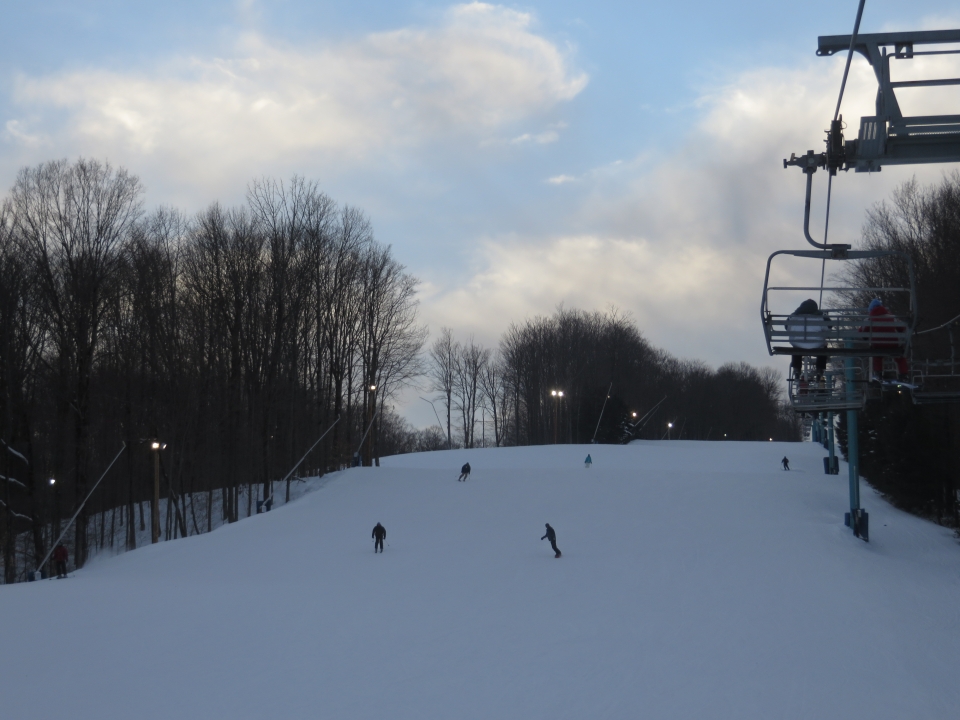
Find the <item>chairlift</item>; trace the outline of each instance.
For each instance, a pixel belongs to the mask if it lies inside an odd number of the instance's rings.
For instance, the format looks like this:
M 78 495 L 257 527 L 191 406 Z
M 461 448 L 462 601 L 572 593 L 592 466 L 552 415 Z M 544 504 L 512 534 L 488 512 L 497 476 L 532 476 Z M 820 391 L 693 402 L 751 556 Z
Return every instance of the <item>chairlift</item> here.
M 940 326 L 917 334 L 923 334 L 946 329 L 949 335 L 950 351 L 950 359 L 917 359 L 911 356 L 910 371 L 912 388 L 910 388 L 913 402 L 918 405 L 933 404 L 946 404 L 960 402 L 960 363 L 956 356 L 953 327 L 960 318 L 959 316 Z
M 799 376 L 791 375 L 788 379 L 788 401 L 794 412 L 815 413 L 858 409 L 862 409 L 867 398 L 864 376 L 861 359 L 852 359 L 852 378 L 848 380 L 848 369 L 844 365 L 845 361 L 831 364 L 824 373 L 821 382 L 816 380 L 816 371 L 812 360 L 805 357 L 802 372 Z
M 825 355 L 829 357 L 900 357 L 908 354 L 916 321 L 916 302 L 915 275 L 912 259 L 905 253 L 893 251 L 852 251 L 843 246 L 831 246 L 823 250 L 783 250 L 772 253 L 767 262 L 761 307 L 761 316 L 768 352 L 772 355 Z M 910 287 L 774 286 L 770 285 L 771 266 L 778 255 L 822 261 L 833 260 L 845 261 L 895 256 L 907 263 Z M 866 307 L 853 307 L 843 298 L 855 295 L 865 297 L 880 297 L 887 308 L 907 308 L 907 312 L 894 315 L 891 321 L 879 322 L 870 316 Z M 822 315 L 800 316 L 794 314 L 798 298 L 810 293 L 826 294 L 827 305 L 819 308 Z
M 960 84 L 960 78 L 901 81 L 891 81 L 890 60 L 909 61 L 919 55 L 960 54 L 960 30 L 858 34 L 866 0 L 860 0 L 852 35 L 819 37 L 817 55 L 828 56 L 845 49 L 848 53 L 836 107 L 826 136 L 826 152 L 809 152 L 783 160 L 784 167 L 797 166 L 807 175 L 803 233 L 808 243 L 818 250 L 776 252 L 768 258 L 761 313 L 769 354 L 796 354 L 843 357 L 847 368 L 853 367 L 855 358 L 909 356 L 917 316 L 914 268 L 910 258 L 900 253 L 876 251 L 852 251 L 849 245 L 827 244 L 832 181 L 839 170 L 878 171 L 885 165 L 960 161 L 960 115 L 904 117 L 894 92 L 899 88 L 928 88 Z M 910 288 L 833 288 L 769 287 L 771 262 L 779 255 L 825 260 L 851 260 L 900 255 L 908 262 Z M 858 139 L 846 142 L 843 136 L 844 123 L 840 110 L 853 53 L 861 53 L 874 69 L 878 84 L 876 115 L 861 118 Z M 850 486 L 850 510 L 845 520 L 856 536 L 869 541 L 868 515 L 860 506 L 857 408 L 848 411 Z M 808 316 L 802 326 L 783 304 L 785 294 L 816 290 L 828 292 L 835 307 L 820 308 L 821 316 Z M 828 172 L 826 215 L 823 243 L 816 241 L 810 234 L 812 177 L 819 167 Z M 870 319 L 866 308 L 843 306 L 844 298 L 863 297 L 868 293 L 881 297 L 886 307 L 904 313 L 885 321 L 885 328 Z M 929 389 L 925 382 L 923 391 L 914 392 L 914 401 L 925 392 L 948 392 Z M 915 46 L 939 46 L 929 50 L 915 51 Z M 772 296 L 780 303 L 774 308 L 771 303 Z M 847 393 L 855 394 L 853 383 Z

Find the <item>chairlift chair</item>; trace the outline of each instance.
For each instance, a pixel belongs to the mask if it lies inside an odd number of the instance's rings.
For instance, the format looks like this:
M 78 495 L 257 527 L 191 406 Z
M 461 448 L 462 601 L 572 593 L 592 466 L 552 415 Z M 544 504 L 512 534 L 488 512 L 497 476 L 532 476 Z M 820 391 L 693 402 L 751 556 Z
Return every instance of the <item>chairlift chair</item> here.
M 772 355 L 826 355 L 830 357 L 900 357 L 908 354 L 916 321 L 916 303 L 915 274 L 912 260 L 907 254 L 893 251 L 852 251 L 843 246 L 831 246 L 823 250 L 783 250 L 772 253 L 767 262 L 761 307 L 761 316 L 768 352 Z M 908 265 L 909 287 L 880 287 L 770 286 L 771 264 L 779 255 L 822 261 L 833 260 L 848 261 L 897 255 Z M 852 307 L 844 303 L 843 294 L 875 297 L 879 296 L 887 307 L 906 307 L 908 312 L 895 315 L 892 321 L 881 324 L 870 317 L 866 307 Z M 823 315 L 804 317 L 804 327 L 798 329 L 794 313 L 795 301 L 804 293 L 828 293 L 824 299 L 834 304 L 818 308 Z
M 821 383 L 815 382 L 816 371 L 812 359 L 804 358 L 801 376 L 791 375 L 788 379 L 788 401 L 795 412 L 812 413 L 862 409 L 867 398 L 861 359 L 853 359 L 853 380 L 849 382 L 844 361 L 829 364 Z
M 911 362 L 911 382 L 915 387 L 910 390 L 913 403 L 917 405 L 960 403 L 960 366 L 950 361 L 935 361 L 925 360 L 917 362 Z

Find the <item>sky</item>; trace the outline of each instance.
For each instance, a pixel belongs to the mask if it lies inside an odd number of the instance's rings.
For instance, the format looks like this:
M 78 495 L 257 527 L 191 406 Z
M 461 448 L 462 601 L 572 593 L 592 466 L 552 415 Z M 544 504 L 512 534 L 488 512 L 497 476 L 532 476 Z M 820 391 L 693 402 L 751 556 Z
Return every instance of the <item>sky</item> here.
M 508 325 L 563 307 L 627 312 L 653 344 L 679 357 L 702 359 L 712 366 L 742 361 L 785 369 L 787 361 L 767 355 L 758 314 L 767 255 L 778 249 L 802 247 L 804 175 L 781 164 L 791 153 L 819 149 L 836 102 L 845 57 L 816 58 L 817 35 L 850 33 L 857 2 L 754 2 L 593 3 L 561 1 L 514 4 L 292 0 L 135 3 L 106 0 L 31 2 L 6 2 L 0 34 L 0 189 L 10 189 L 19 168 L 58 158 L 95 157 L 126 168 L 142 178 L 148 208 L 171 204 L 192 215 L 214 202 L 241 204 L 251 179 L 307 176 L 338 202 L 364 209 L 380 239 L 420 282 L 420 314 L 434 338 L 445 325 L 459 338 L 494 347 Z M 833 241 L 856 242 L 867 210 L 912 176 L 934 183 L 955 166 L 887 167 L 881 174 L 843 174 L 834 182 L 830 232 Z M 960 27 L 960 9 L 945 0 L 867 2 L 860 32 Z M 856 58 L 841 108 L 855 132 L 859 116 L 872 114 L 876 83 L 865 61 Z M 960 93 L 951 86 L 901 101 L 907 113 L 960 112 Z M 960 76 L 951 58 L 923 58 L 903 72 Z M 434 414 L 413 392 L 401 400 L 415 425 L 428 425 Z M 817 174 L 813 225 L 821 237 L 826 175 Z

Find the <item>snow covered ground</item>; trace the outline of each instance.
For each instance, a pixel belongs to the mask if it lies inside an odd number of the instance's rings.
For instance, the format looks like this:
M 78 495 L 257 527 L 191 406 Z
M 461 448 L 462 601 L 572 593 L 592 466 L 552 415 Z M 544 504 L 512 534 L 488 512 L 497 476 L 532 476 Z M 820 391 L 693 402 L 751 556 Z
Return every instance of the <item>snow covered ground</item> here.
M 562 446 L 441 452 L 386 458 L 381 468 L 358 468 L 325 477 L 299 501 L 203 535 L 95 561 L 71 578 L 0 587 L 0 706 L 4 720 L 59 718 L 229 719 L 666 718 L 794 718 L 947 719 L 960 714 L 960 547 L 951 532 L 893 509 L 865 486 L 864 503 L 871 515 L 871 544 L 856 540 L 841 523 L 847 500 L 845 465 L 839 477 L 822 475 L 822 448 L 812 444 L 662 442 L 614 446 Z M 388 528 L 386 553 L 375 556 L 369 533 L 378 520 Z M 554 525 L 563 557 L 556 560 L 543 536 L 545 521 Z M 474 471 L 467 483 L 455 482 L 461 464 L 469 459 Z M 792 472 L 779 469 L 784 453 L 791 459 Z M 595 465 L 582 466 L 588 450 Z

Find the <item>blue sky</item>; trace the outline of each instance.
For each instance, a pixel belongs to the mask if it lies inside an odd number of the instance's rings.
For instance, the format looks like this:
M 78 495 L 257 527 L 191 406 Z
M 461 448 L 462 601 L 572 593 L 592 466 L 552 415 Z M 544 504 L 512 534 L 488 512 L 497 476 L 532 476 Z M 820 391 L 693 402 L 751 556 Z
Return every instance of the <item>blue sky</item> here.
M 815 58 L 817 35 L 849 33 L 857 3 L 698 2 L 466 4 L 426 2 L 206 2 L 129 3 L 115 0 L 7 4 L 0 32 L 0 186 L 10 188 L 18 168 L 58 157 L 95 156 L 135 171 L 147 187 L 147 205 L 172 204 L 192 214 L 214 201 L 239 204 L 252 177 L 303 175 L 316 180 L 334 199 L 366 210 L 380 238 L 421 281 L 422 317 L 435 335 L 442 325 L 493 346 L 509 322 L 551 312 L 559 304 L 591 310 L 615 306 L 632 314 L 651 342 L 679 356 L 703 359 L 714 366 L 730 360 L 784 366 L 766 355 L 758 314 L 765 258 L 775 249 L 802 246 L 803 175 L 780 165 L 789 153 L 818 148 L 836 99 L 843 58 Z M 886 168 L 880 175 L 842 175 L 835 184 L 831 235 L 855 240 L 865 211 L 911 175 L 935 181 L 947 167 Z M 866 7 L 861 31 L 960 27 L 960 10 L 945 1 L 871 2 Z M 848 118 L 871 113 L 875 85 L 867 64 L 855 61 L 843 107 Z M 917 111 L 960 112 L 956 88 L 916 100 Z M 920 69 L 943 70 L 933 59 Z

